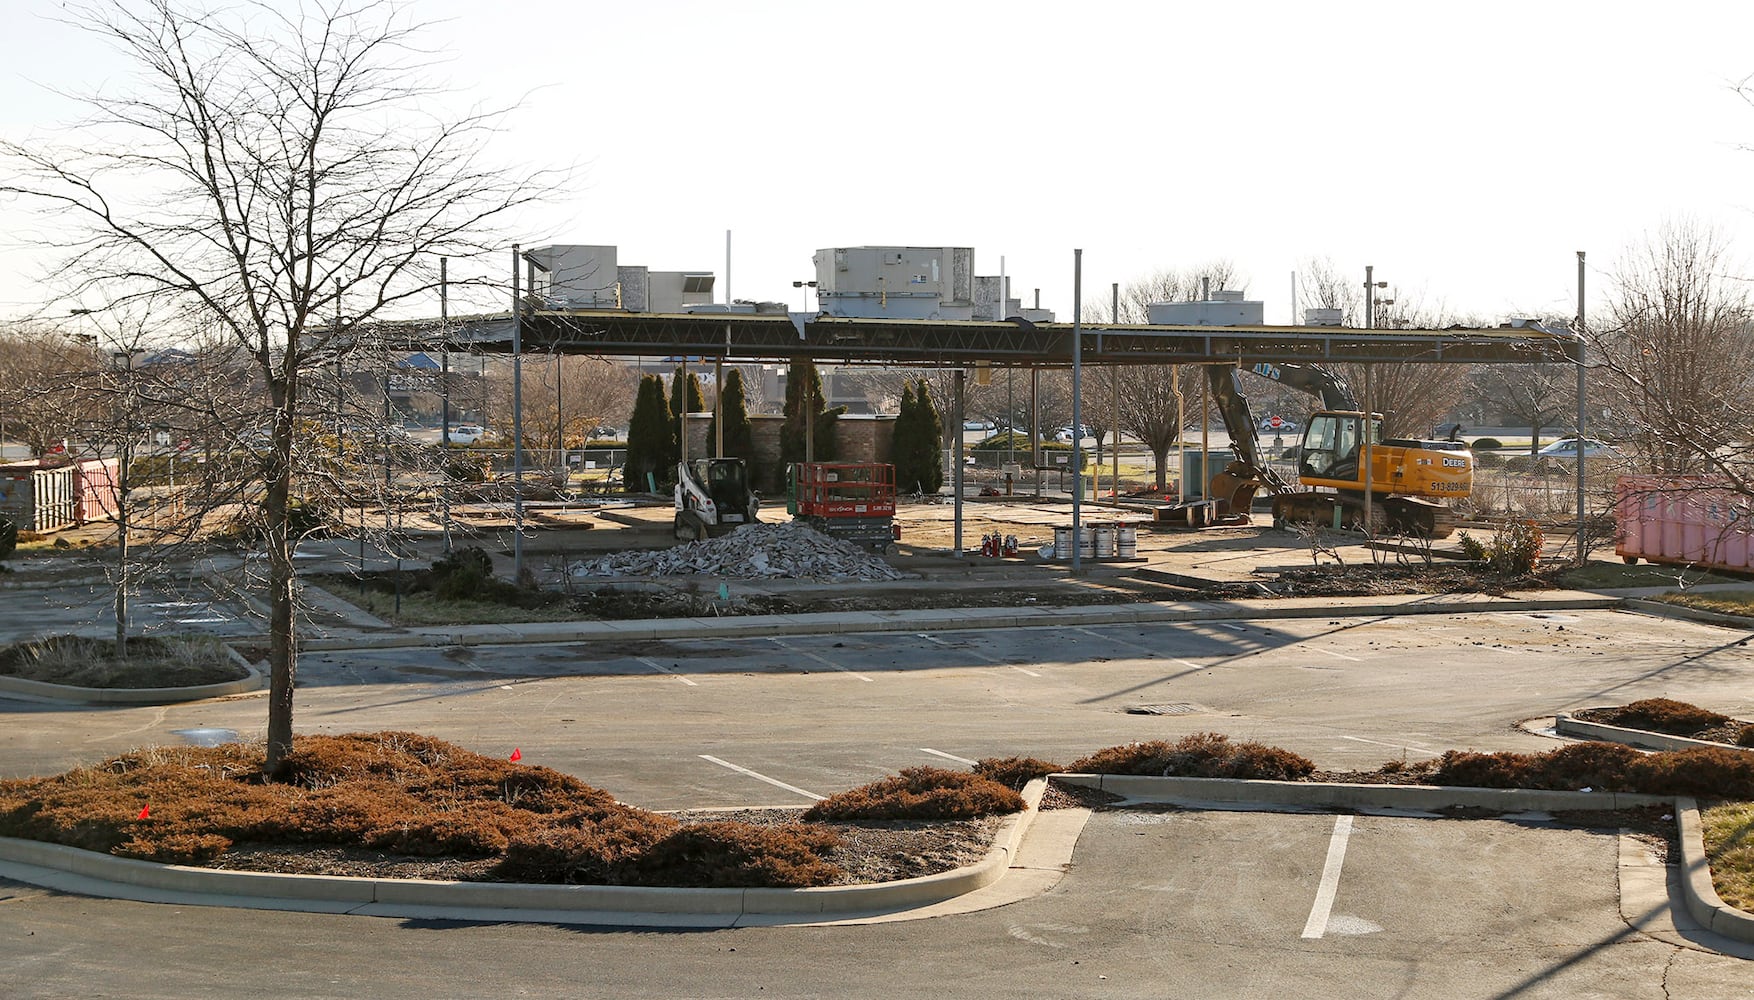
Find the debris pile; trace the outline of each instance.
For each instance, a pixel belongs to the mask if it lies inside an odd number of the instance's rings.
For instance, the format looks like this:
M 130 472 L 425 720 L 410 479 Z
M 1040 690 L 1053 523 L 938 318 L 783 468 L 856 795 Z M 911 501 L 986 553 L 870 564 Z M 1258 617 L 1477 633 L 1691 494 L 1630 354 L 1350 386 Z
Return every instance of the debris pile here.
M 663 551 L 619 553 L 572 565 L 571 572 L 574 577 L 703 575 L 740 579 L 787 578 L 832 581 L 879 581 L 905 579 L 911 577 L 852 544 L 830 537 L 798 522 L 750 525 L 735 530 L 721 537 L 685 543 Z

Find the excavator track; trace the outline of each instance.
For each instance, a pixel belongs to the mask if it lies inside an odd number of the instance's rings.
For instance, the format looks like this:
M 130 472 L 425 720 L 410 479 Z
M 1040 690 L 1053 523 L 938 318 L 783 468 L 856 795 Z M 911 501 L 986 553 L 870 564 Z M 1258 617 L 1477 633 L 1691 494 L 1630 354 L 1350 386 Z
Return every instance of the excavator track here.
M 1447 538 L 1455 532 L 1458 523 L 1453 511 L 1443 505 L 1408 497 L 1386 497 L 1373 502 L 1371 512 L 1371 535 L 1403 534 L 1433 539 Z M 1361 497 L 1333 493 L 1293 492 L 1273 498 L 1273 511 L 1275 526 L 1303 524 L 1343 529 L 1364 530 L 1364 504 Z

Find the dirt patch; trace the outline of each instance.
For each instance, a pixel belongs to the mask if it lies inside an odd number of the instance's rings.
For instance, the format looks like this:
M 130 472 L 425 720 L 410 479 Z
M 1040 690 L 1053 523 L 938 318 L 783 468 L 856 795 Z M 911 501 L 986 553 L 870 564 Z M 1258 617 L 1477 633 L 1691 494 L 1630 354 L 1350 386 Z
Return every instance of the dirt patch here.
M 1347 565 L 1323 565 L 1280 570 L 1258 583 L 1252 582 L 1215 585 L 1202 591 L 1199 596 L 1226 599 L 1266 596 L 1260 592 L 1263 586 L 1275 597 L 1312 597 L 1384 596 L 1415 594 L 1473 593 L 1501 595 L 1514 590 L 1548 589 L 1552 583 L 1535 577 L 1509 576 L 1492 573 L 1473 565 Z

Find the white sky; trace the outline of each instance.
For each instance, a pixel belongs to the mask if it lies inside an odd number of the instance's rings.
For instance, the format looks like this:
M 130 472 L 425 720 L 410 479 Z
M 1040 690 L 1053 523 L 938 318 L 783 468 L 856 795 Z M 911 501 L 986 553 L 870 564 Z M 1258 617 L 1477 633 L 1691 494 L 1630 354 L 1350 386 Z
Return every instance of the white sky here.
M 791 281 L 810 278 L 816 248 L 876 244 L 974 246 L 978 274 L 996 274 L 1003 254 L 1015 294 L 1071 318 L 1073 247 L 1083 247 L 1085 300 L 1107 301 L 1110 283 L 1229 257 L 1273 323 L 1288 322 L 1289 275 L 1306 259 L 1323 256 L 1361 283 L 1366 263 L 1402 298 L 1486 317 L 1574 310 L 1576 249 L 1590 251 L 1592 302 L 1624 248 L 1668 219 L 1691 218 L 1720 227 L 1740 260 L 1754 245 L 1754 111 L 1732 88 L 1754 73 L 1754 2 L 1716 2 L 1228 3 L 1144 2 L 682 2 L 678 0 L 413 0 L 415 14 L 438 21 L 425 40 L 443 54 L 460 101 L 485 104 L 524 101 L 496 153 L 510 162 L 582 165 L 575 198 L 521 219 L 507 241 L 618 244 L 622 264 L 718 271 L 723 294 L 725 230 L 733 230 L 732 294 L 802 304 Z M 0 135 L 25 140 L 77 112 L 45 88 L 84 90 L 127 72 L 102 45 L 50 20 L 56 0 L 4 0 L 8 28 L 0 35 Z M 0 318 L 30 311 L 48 257 L 19 243 L 19 218 L 0 204 Z

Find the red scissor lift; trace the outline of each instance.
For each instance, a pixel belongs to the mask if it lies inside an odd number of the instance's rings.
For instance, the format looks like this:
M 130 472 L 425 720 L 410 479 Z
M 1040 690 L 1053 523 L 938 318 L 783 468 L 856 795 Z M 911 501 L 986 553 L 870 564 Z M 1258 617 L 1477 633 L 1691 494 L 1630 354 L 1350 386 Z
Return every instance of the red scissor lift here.
M 894 521 L 896 506 L 895 472 L 893 465 L 877 463 L 799 463 L 792 466 L 788 508 L 794 519 L 804 521 L 823 533 L 852 542 L 874 552 L 882 552 L 900 536 Z

